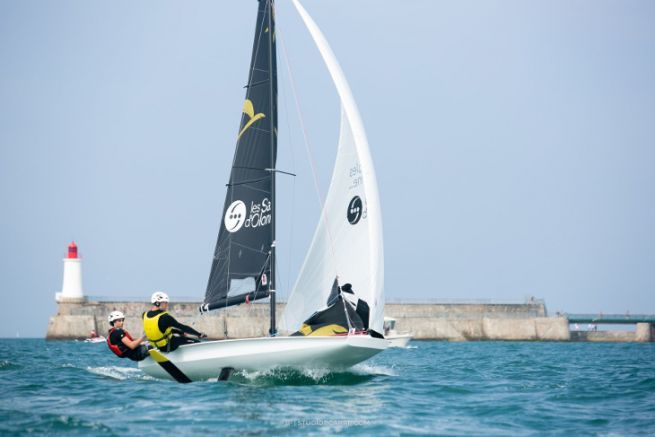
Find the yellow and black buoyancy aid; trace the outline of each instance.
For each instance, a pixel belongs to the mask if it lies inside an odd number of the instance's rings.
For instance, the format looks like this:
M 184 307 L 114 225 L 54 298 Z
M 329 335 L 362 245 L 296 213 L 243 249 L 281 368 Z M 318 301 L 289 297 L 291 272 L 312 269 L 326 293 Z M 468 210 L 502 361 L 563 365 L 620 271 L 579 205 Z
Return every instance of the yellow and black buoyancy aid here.
M 161 332 L 159 328 L 159 320 L 163 315 L 167 315 L 169 312 L 164 311 L 152 317 L 148 317 L 148 312 L 144 312 L 143 319 L 144 331 L 149 341 L 159 349 L 165 348 L 172 336 L 172 327 L 168 327 L 165 332 Z

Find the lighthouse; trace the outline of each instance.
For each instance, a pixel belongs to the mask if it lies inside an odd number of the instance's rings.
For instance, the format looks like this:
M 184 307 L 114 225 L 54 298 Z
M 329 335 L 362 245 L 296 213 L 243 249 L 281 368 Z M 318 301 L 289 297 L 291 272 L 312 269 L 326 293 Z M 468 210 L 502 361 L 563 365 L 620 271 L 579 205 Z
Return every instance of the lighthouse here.
M 63 259 L 64 265 L 63 282 L 61 292 L 56 294 L 56 301 L 59 302 L 76 302 L 84 301 L 82 283 L 81 260 L 78 256 L 78 248 L 74 241 L 69 244 L 67 257 Z

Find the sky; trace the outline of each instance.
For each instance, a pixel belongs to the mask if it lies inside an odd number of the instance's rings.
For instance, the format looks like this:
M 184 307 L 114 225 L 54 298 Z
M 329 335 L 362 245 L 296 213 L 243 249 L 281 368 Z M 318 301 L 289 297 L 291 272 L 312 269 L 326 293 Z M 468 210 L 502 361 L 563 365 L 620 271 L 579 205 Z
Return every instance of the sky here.
M 655 4 L 651 1 L 574 1 L 305 0 L 303 4 L 324 32 L 347 77 L 365 124 L 378 179 L 384 225 L 385 293 L 388 301 L 461 300 L 522 301 L 529 295 L 544 299 L 550 313 L 655 313 L 655 25 Z M 60 292 L 66 246 L 74 239 L 82 256 L 84 293 L 89 296 L 144 298 L 160 288 L 175 298 L 203 298 L 213 254 L 245 91 L 256 13 L 256 1 L 117 1 L 113 2 L 0 0 L 0 273 L 3 313 L 0 337 L 44 337 L 49 317 L 56 314 L 55 292 Z M 338 138 L 339 104 L 337 94 L 305 28 L 288 0 L 277 0 L 280 108 L 278 168 L 298 175 L 278 178 L 278 286 L 282 297 L 288 295 L 308 248 L 330 178 Z M 317 162 L 318 195 L 308 157 Z

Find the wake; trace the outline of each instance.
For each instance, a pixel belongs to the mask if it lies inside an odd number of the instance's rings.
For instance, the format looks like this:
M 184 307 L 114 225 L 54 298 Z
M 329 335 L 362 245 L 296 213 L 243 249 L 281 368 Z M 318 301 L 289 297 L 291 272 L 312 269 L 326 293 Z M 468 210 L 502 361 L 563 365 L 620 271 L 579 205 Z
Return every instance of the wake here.
M 385 377 L 396 376 L 392 369 L 387 367 L 368 364 L 359 364 L 350 369 L 341 371 L 335 371 L 327 369 L 295 368 L 276 368 L 263 371 L 236 371 L 227 382 L 245 385 L 266 386 L 293 386 L 316 385 L 355 385 L 365 383 L 379 377 Z
M 155 378 L 145 374 L 137 368 L 112 366 L 106 367 L 87 367 L 86 370 L 91 373 L 97 375 L 117 380 L 155 380 Z

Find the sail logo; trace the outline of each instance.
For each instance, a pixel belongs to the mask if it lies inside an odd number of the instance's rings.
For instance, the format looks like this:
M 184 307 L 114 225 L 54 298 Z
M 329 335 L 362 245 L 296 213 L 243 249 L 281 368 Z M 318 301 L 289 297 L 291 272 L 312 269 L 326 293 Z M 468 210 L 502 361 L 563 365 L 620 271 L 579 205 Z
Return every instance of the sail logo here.
M 351 190 L 363 185 L 363 175 L 361 167 L 358 161 L 354 166 L 350 168 L 348 176 L 350 179 L 350 185 L 347 189 Z
M 362 216 L 363 212 L 363 206 L 361 198 L 358 196 L 354 196 L 349 203 L 347 211 L 347 218 L 350 224 L 353 225 L 357 224 L 360 220 Z
M 246 220 L 245 221 L 245 227 L 256 228 L 263 226 L 269 225 L 272 221 L 272 203 L 268 198 L 264 198 L 260 203 L 251 202 L 250 211 Z
M 246 206 L 244 202 L 240 200 L 235 201 L 227 208 L 224 219 L 224 224 L 227 231 L 231 233 L 238 232 L 244 224 L 246 220 Z
M 257 121 L 266 117 L 264 113 L 259 113 L 255 114 L 255 110 L 252 102 L 247 98 L 244 103 L 242 112 L 248 116 L 248 120 L 239 133 L 237 140 L 238 141 L 248 128 L 249 128 Z

